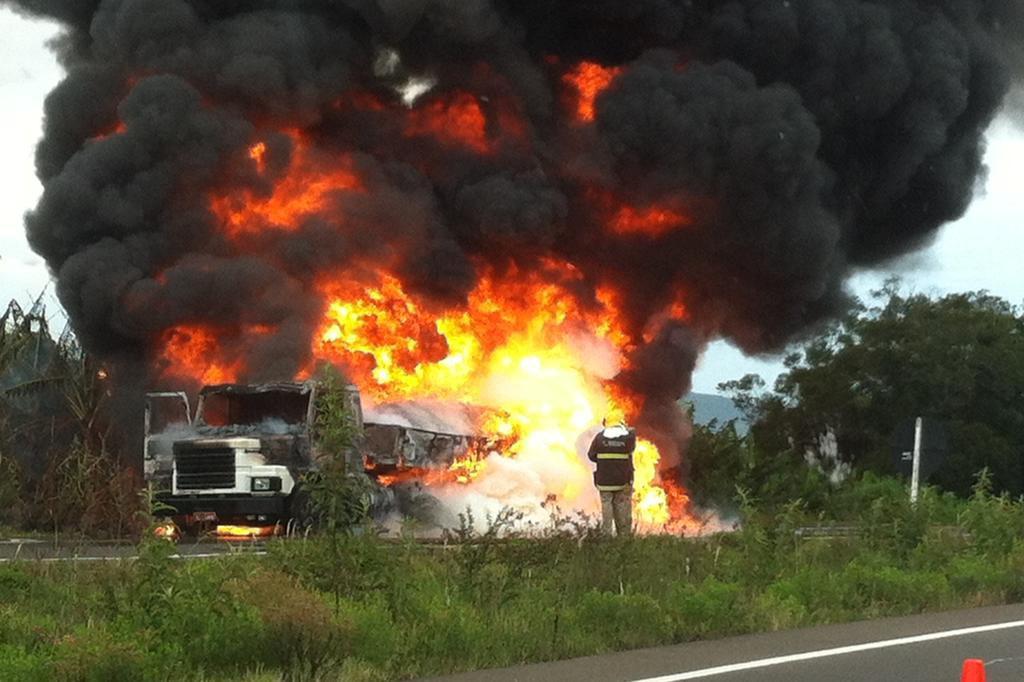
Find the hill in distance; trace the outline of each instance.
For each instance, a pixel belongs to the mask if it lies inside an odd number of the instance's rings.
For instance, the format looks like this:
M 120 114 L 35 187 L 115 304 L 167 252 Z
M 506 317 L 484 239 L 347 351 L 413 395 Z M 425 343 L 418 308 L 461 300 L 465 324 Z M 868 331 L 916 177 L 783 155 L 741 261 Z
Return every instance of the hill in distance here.
M 683 398 L 681 402 L 694 404 L 694 423 L 705 425 L 716 419 L 719 426 L 723 426 L 729 421 L 735 419 L 738 432 L 743 433 L 747 430 L 747 424 L 743 416 L 731 399 L 719 395 L 693 392 Z

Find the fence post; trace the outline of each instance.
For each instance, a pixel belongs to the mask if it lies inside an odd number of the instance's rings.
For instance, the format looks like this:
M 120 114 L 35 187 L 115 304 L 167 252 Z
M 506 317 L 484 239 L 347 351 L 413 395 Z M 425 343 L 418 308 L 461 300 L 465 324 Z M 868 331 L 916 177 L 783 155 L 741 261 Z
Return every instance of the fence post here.
M 916 505 L 918 499 L 919 491 L 920 468 L 923 422 L 923 418 L 917 417 L 915 424 L 913 458 L 910 497 L 911 505 Z

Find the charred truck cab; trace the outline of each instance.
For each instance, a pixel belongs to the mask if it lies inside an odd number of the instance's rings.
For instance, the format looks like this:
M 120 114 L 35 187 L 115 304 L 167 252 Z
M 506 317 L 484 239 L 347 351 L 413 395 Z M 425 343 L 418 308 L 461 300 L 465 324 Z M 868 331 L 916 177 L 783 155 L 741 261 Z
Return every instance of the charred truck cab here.
M 322 455 L 345 457 L 346 470 L 373 480 L 370 513 L 384 517 L 394 512 L 440 528 L 456 522 L 422 486 L 414 474 L 396 485 L 396 474 L 449 469 L 455 460 L 470 452 L 486 451 L 495 444 L 470 432 L 471 414 L 453 428 L 415 406 L 378 413 L 365 422 L 358 388 L 350 385 L 331 390 L 314 380 L 300 383 L 242 384 L 210 385 L 200 390 L 194 415 L 190 412 L 188 396 L 183 392 L 147 393 L 144 450 L 145 476 L 156 492 L 157 515 L 172 517 L 177 526 L 187 531 L 215 530 L 224 537 L 250 537 L 277 532 L 293 520 L 304 526 L 311 521 L 302 482 L 307 473 L 318 470 Z M 341 391 L 342 403 L 354 422 L 355 443 L 344 453 L 323 453 L 316 428 L 318 409 L 327 390 Z
M 305 474 L 317 468 L 316 413 L 323 386 L 310 382 L 245 385 L 233 384 L 206 386 L 200 392 L 194 415 L 190 415 L 187 395 L 180 392 L 148 394 L 145 415 L 144 465 L 146 477 L 154 486 L 159 507 L 185 529 L 237 529 L 244 537 L 285 524 L 303 503 L 300 483 Z M 346 405 L 358 428 L 362 429 L 362 414 L 358 391 L 351 385 L 343 389 Z M 352 470 L 361 470 L 363 460 L 353 452 L 344 455 L 354 458 Z

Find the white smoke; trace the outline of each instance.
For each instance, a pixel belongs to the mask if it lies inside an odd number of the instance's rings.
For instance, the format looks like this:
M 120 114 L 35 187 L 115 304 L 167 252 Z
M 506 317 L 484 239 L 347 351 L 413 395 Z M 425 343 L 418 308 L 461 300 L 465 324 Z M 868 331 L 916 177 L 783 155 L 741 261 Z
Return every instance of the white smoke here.
M 477 424 L 481 410 L 464 404 L 425 399 L 364 406 L 364 422 L 385 425 L 392 425 L 450 434 L 476 435 L 478 431 Z

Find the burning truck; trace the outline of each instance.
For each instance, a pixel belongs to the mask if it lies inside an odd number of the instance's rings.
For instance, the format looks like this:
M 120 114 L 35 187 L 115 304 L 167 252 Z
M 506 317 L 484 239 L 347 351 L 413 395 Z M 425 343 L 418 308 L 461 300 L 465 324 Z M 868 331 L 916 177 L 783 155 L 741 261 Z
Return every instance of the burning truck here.
M 412 408 L 379 412 L 380 422 L 366 422 L 359 390 L 352 384 L 333 389 L 317 381 L 277 383 L 208 385 L 202 388 L 193 414 L 186 392 L 154 392 L 146 395 L 144 461 L 146 479 L 155 486 L 163 515 L 173 517 L 179 526 L 190 530 L 216 529 L 217 535 L 247 537 L 270 534 L 292 523 L 301 526 L 309 523 L 309 501 L 301 483 L 325 456 L 343 456 L 348 471 L 364 471 L 376 482 L 370 510 L 382 515 L 394 511 L 436 525 L 450 520 L 417 483 L 425 477 L 436 479 L 449 471 L 454 480 L 468 480 L 467 467 L 484 448 L 496 445 L 463 427 L 459 433 L 415 427 L 425 419 Z M 341 403 L 352 419 L 357 435 L 353 446 L 340 453 L 326 453 L 318 437 L 317 418 L 324 398 L 330 390 L 340 391 Z

